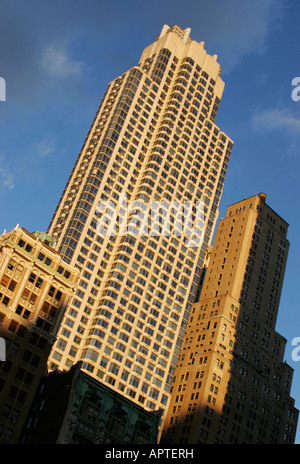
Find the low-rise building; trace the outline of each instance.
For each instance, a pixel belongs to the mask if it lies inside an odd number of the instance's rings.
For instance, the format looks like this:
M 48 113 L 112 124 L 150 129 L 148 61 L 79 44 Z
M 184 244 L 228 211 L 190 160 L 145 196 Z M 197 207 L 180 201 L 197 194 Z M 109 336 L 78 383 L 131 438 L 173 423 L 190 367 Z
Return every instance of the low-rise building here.
M 21 443 L 28 444 L 156 444 L 161 415 L 160 411 L 146 411 L 141 407 L 87 374 L 82 369 L 82 362 L 80 361 L 67 372 L 53 371 L 43 378 L 29 414 L 28 419 L 21 437 Z
M 63 262 L 59 254 L 54 248 L 55 243 L 49 235 L 38 232 L 30 233 L 22 228 L 17 228 L 0 236 L 0 335 L 4 351 L 0 359 L 0 443 L 17 443 L 21 431 L 40 380 L 47 368 L 47 360 L 52 347 L 56 339 L 56 334 L 68 302 L 75 288 L 78 277 L 77 271 L 69 265 Z

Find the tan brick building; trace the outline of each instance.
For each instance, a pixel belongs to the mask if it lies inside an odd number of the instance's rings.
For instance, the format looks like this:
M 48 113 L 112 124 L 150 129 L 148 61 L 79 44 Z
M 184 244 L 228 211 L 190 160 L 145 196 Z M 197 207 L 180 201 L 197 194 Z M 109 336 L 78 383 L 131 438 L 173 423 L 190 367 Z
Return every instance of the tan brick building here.
M 289 246 L 287 235 L 288 224 L 265 203 L 266 195 L 259 194 L 228 207 L 226 215 L 219 223 L 199 302 L 193 305 L 172 387 L 171 400 L 164 426 L 162 443 L 294 443 L 298 413 L 290 394 L 293 370 L 283 359 L 286 339 L 275 331 L 275 327 Z

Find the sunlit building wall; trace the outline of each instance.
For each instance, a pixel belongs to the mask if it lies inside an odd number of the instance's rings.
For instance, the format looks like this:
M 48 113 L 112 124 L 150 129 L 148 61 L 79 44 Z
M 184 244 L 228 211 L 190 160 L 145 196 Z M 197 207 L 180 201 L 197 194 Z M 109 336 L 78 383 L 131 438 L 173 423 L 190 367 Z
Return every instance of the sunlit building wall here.
M 190 30 L 165 26 L 156 40 L 144 50 L 139 63 L 109 84 L 53 217 L 48 232 L 58 243 L 58 250 L 65 262 L 74 266 L 80 271 L 79 287 L 66 312 L 49 360 L 50 369 L 68 370 L 77 361 L 82 360 L 82 370 L 149 410 L 165 409 L 168 403 L 171 384 L 193 302 L 196 294 L 204 258 L 213 234 L 233 141 L 214 124 L 224 87 L 217 58 L 206 53 L 203 42 L 198 43 L 190 38 Z M 184 201 L 192 206 L 190 224 L 194 225 L 197 217 L 197 202 L 202 205 L 204 214 L 201 243 L 195 247 L 189 246 L 187 234 L 174 234 L 174 225 L 178 223 L 176 213 L 169 205 L 184 205 Z M 163 206 L 155 221 L 149 228 L 149 212 L 154 204 Z M 131 208 L 136 200 L 140 201 L 141 209 L 146 208 L 144 221 Z M 111 233 L 100 233 L 99 223 L 110 217 Z M 168 235 L 159 228 L 169 222 L 172 230 Z M 120 218 L 128 211 L 125 230 Z
M 266 194 L 260 194 L 227 207 L 226 217 L 219 222 L 200 298 L 192 309 L 171 391 L 171 401 L 165 420 L 162 443 L 225 443 L 246 443 L 250 444 L 265 443 L 289 444 L 294 442 L 297 424 L 298 412 L 290 395 L 293 373 L 293 369 L 283 361 L 286 339 L 276 332 L 275 328 L 289 247 L 287 236 L 288 224 L 266 204 Z
M 62 261 L 61 257 L 53 247 L 55 243 L 51 237 L 38 232 L 32 234 L 20 227 L 16 227 L 13 231 L 3 233 L 0 237 L 0 338 L 5 341 L 5 359 L 0 361 L 0 443 L 16 443 L 30 407 L 37 387 L 47 368 L 47 360 L 56 338 L 56 334 L 64 312 L 75 288 L 78 276 L 78 272 Z

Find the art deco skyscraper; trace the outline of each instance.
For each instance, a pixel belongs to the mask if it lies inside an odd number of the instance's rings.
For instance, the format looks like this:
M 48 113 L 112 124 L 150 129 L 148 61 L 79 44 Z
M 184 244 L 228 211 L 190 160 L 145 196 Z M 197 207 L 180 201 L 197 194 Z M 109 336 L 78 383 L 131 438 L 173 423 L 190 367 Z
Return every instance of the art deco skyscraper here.
M 108 87 L 51 222 L 48 233 L 57 239 L 59 252 L 66 262 L 77 267 L 81 276 L 77 293 L 64 317 L 50 360 L 50 368 L 67 369 L 79 360 L 83 360 L 83 370 L 147 409 L 164 409 L 168 403 L 170 387 L 189 315 L 196 292 L 205 252 L 210 243 L 218 214 L 218 209 L 233 142 L 214 123 L 224 87 L 216 57 L 208 55 L 203 46 L 190 38 L 190 29 L 164 26 L 159 37 L 143 51 L 139 64 L 111 82 Z M 145 206 L 159 204 L 162 208 L 160 218 L 155 224 L 156 230 L 170 218 L 171 225 L 177 224 L 176 213 L 168 206 L 188 202 L 192 207 L 190 222 L 195 224 L 197 200 L 204 204 L 203 244 L 194 248 L 188 245 L 186 235 L 147 232 L 145 222 L 140 236 L 132 231 L 135 213 L 128 214 L 128 233 L 120 233 L 120 217 L 137 199 Z M 116 234 L 100 233 L 98 226 L 103 216 L 116 213 Z M 106 211 L 102 208 L 106 201 Z
M 228 207 L 226 216 L 219 223 L 199 302 L 193 306 L 172 388 L 171 400 L 164 427 L 163 442 L 169 443 L 294 443 L 298 413 L 290 394 L 293 370 L 283 359 L 286 340 L 275 331 L 275 327 L 289 246 L 287 235 L 288 224 L 265 203 L 266 195 L 260 194 Z

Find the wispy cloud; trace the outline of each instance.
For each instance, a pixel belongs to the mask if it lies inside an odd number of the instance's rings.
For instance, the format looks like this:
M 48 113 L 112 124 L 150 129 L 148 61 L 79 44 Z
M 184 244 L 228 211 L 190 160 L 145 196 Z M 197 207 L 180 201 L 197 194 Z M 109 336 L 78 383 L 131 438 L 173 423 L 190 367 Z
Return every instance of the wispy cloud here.
M 77 76 L 81 74 L 82 70 L 83 64 L 71 58 L 68 54 L 66 45 L 59 43 L 53 43 L 47 47 L 44 51 L 42 58 L 42 66 L 47 73 L 55 77 L 61 77 L 63 78 L 72 76 Z
M 44 158 L 51 154 L 53 152 L 54 148 L 54 146 L 53 141 L 48 138 L 45 138 L 40 141 L 34 144 L 34 151 L 37 157 L 40 158 Z
M 0 156 L 0 187 L 6 188 L 10 190 L 14 188 L 15 187 L 14 182 L 13 176 L 12 174 L 7 168 L 3 167 L 4 156 Z
M 284 135 L 298 137 L 300 136 L 300 119 L 299 115 L 295 115 L 290 109 L 282 108 L 270 108 L 272 109 L 259 110 L 255 111 L 252 117 L 252 125 L 256 130 L 261 131 L 275 131 Z

